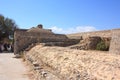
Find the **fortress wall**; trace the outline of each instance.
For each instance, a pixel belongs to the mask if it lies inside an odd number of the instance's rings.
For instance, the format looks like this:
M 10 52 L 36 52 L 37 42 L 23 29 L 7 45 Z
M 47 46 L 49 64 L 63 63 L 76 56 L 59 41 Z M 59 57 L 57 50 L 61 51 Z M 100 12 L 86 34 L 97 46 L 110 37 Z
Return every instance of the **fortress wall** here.
M 52 34 L 46 33 L 42 33 L 28 32 L 20 30 L 18 30 L 15 32 L 15 36 L 29 37 L 32 37 L 30 38 L 35 37 L 40 38 L 41 37 L 43 39 L 53 39 L 53 38 L 61 40 L 68 39 L 66 36 L 67 35 L 59 34 Z M 17 34 L 17 35 L 16 36 L 16 34 Z
M 119 54 L 120 56 L 120 30 L 119 29 L 116 29 L 112 30 L 112 40 L 111 40 L 109 53 L 114 54 Z
M 15 54 L 19 52 L 20 49 L 21 51 L 21 41 L 24 40 L 26 39 L 21 39 L 20 33 L 21 34 L 24 36 L 23 33 L 28 30 L 16 30 L 14 33 L 14 52 Z
M 73 34 L 68 34 L 67 37 L 73 39 L 77 39 L 82 37 L 84 39 L 88 37 L 96 36 L 103 37 L 111 37 L 111 30 L 105 30 L 103 31 L 88 32 L 85 32 Z
M 54 34 L 42 33 L 28 32 L 25 31 L 27 30 L 16 30 L 14 34 L 14 38 L 15 42 L 14 43 L 14 52 L 15 54 L 20 52 L 21 51 L 25 50 L 28 46 L 29 48 L 29 45 L 36 43 L 42 43 L 53 42 L 57 43 L 54 45 L 61 46 L 66 46 L 74 44 L 79 42 L 78 38 L 77 40 L 75 39 L 69 39 L 65 36 L 67 35 L 58 34 Z M 58 42 L 63 42 L 61 43 Z
M 111 30 L 106 30 L 102 31 L 88 32 L 80 33 L 72 34 L 68 34 L 67 37 L 73 39 L 82 39 L 83 37 L 83 39 L 87 37 L 96 36 L 102 37 L 106 37 L 109 38 L 107 37 L 111 38 L 110 46 L 109 53 L 114 54 L 120 54 L 120 29 L 115 29 Z
M 112 53 L 116 54 L 120 54 L 119 51 L 120 53 L 119 49 L 120 51 L 120 29 L 116 29 L 112 30 L 98 31 L 92 32 L 88 32 L 73 34 L 65 35 L 57 34 L 41 33 L 25 32 L 28 30 L 16 30 L 14 36 L 15 43 L 14 44 L 14 53 L 18 53 L 26 48 L 33 43 L 42 43 L 53 42 L 58 44 L 56 45 L 63 46 L 67 46 L 72 45 L 78 43 L 81 38 L 83 38 L 83 39 L 87 37 L 94 36 L 105 37 L 109 37 L 113 38 L 111 40 L 109 52 Z M 61 43 L 58 42 L 63 42 Z

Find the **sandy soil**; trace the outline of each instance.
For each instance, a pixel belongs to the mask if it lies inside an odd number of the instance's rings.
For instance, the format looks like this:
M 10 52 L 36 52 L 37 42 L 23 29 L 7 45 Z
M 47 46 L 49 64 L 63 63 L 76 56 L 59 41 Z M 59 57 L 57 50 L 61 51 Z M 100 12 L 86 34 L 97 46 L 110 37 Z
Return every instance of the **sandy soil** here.
M 25 54 L 38 63 L 42 66 L 43 63 L 44 68 L 50 72 L 52 72 L 62 80 L 120 80 L 120 55 L 110 54 L 106 52 L 94 51 L 87 51 L 71 49 L 66 48 L 62 47 L 42 47 L 41 45 L 37 45 Z M 56 80 L 58 79 L 53 79 Z M 47 65 L 44 65 L 45 64 Z
M 27 75 L 27 70 L 21 59 L 14 58 L 14 54 L 12 53 L 0 53 L 0 80 L 29 80 L 29 79 Z

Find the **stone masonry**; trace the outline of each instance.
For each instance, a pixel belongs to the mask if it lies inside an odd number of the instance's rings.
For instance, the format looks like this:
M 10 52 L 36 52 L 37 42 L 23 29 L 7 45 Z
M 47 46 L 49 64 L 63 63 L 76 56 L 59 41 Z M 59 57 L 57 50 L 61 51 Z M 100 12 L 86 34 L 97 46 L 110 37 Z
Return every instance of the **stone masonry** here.
M 66 35 L 60 34 L 54 34 L 51 30 L 47 29 L 42 29 L 42 27 L 39 27 L 38 25 L 38 27 L 27 30 L 21 29 L 16 30 L 14 34 L 14 42 L 15 40 L 14 45 L 14 52 L 15 54 L 20 53 L 20 52 L 25 50 L 27 48 L 32 44 L 37 43 L 56 43 L 53 45 L 58 46 L 67 46 L 71 45 L 76 44 L 81 40 L 77 39 L 68 39 Z
M 110 46 L 109 51 L 110 53 L 119 54 L 120 54 L 120 29 L 106 30 L 102 31 L 88 32 L 81 33 L 71 34 L 66 35 L 62 34 L 55 34 L 51 31 L 53 30 L 47 29 L 43 29 L 43 26 L 41 25 L 36 26 L 38 27 L 34 27 L 28 30 L 23 29 L 19 29 L 15 31 L 14 36 L 14 52 L 15 54 L 20 53 L 20 52 L 25 50 L 27 48 L 32 44 L 37 43 L 46 43 L 47 46 L 52 46 L 50 45 L 59 46 L 64 46 L 62 47 L 74 45 L 80 43 L 80 40 L 83 40 L 89 37 L 97 37 L 95 36 L 99 37 L 104 38 L 108 39 L 106 38 L 111 38 Z
M 116 29 L 115 29 L 113 30 L 112 31 L 112 39 L 110 44 L 110 48 L 109 52 L 113 54 L 119 54 L 120 56 L 120 30 Z
M 118 54 L 120 54 L 120 29 L 114 29 L 112 30 L 107 30 L 101 31 L 87 32 L 72 34 L 68 34 L 67 37 L 71 39 L 82 39 L 80 38 L 85 39 L 89 37 L 93 37 L 96 36 L 106 39 L 104 38 L 108 39 L 107 38 L 111 39 L 110 44 L 109 53 Z

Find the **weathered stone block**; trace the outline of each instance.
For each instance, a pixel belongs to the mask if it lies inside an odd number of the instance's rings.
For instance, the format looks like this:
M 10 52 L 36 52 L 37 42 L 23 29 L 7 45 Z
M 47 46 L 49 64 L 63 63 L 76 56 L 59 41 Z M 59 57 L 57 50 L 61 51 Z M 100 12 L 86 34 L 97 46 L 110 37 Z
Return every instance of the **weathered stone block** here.
M 110 45 L 110 51 L 109 52 L 113 54 L 119 54 L 120 56 L 120 30 L 115 29 L 117 30 L 112 30 L 112 37 Z

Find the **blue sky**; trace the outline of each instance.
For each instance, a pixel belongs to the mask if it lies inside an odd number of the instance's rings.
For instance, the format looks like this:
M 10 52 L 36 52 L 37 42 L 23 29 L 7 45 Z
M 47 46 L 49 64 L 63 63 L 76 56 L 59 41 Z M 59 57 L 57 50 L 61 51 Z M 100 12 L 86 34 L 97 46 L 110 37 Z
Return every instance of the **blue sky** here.
M 120 0 L 0 0 L 0 14 L 1 14 L 14 20 L 19 27 L 20 28 L 28 29 L 32 27 L 36 26 L 39 24 L 43 24 L 44 26 L 44 28 L 48 28 L 52 29 L 55 33 L 72 33 L 88 31 L 101 30 L 105 30 L 109 29 L 120 28 Z

